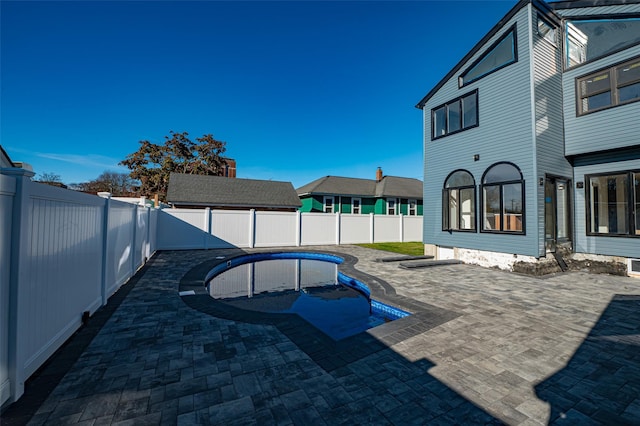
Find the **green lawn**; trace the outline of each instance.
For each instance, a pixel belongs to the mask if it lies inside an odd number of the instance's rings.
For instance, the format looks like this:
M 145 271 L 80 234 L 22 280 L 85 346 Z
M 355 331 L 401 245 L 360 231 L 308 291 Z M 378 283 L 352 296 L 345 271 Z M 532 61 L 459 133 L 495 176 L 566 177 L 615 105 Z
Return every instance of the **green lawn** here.
M 355 244 L 362 247 L 364 247 L 379 250 L 415 256 L 424 254 L 424 244 L 421 242 L 406 242 L 404 243 L 384 243 L 362 244 Z

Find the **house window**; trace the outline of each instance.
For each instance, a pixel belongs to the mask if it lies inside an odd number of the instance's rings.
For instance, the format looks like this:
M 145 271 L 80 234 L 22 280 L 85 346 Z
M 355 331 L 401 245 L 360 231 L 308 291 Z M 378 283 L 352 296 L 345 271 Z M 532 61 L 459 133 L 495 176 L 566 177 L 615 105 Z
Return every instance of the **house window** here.
M 555 46 L 557 45 L 556 36 L 556 29 L 550 24 L 546 21 L 540 16 L 538 14 L 537 23 L 537 31 L 538 35 L 549 42 Z
M 601 19 L 595 20 L 591 19 L 567 21 L 565 45 L 566 57 L 566 66 L 571 67 L 606 56 L 633 45 L 640 43 L 640 18 L 627 18 L 625 19 Z
M 324 199 L 324 212 L 327 213 L 333 213 L 335 212 L 335 208 L 334 197 L 332 196 L 325 196 Z
M 476 231 L 475 208 L 475 182 L 472 175 L 468 172 L 464 170 L 458 170 L 451 173 L 445 181 L 443 191 L 443 217 L 442 222 L 444 231 Z
M 580 64 L 586 61 L 586 48 L 587 36 L 573 25 L 569 22 L 566 23 L 566 62 L 568 67 Z
M 361 199 L 359 198 L 352 198 L 352 214 L 361 214 Z
M 626 236 L 640 236 L 640 172 L 633 171 L 604 175 L 593 175 L 584 177 L 587 183 L 586 193 L 587 206 L 587 235 Z
M 388 198 L 387 201 L 387 215 L 396 215 L 398 210 L 397 205 L 398 203 L 396 198 Z
M 514 26 L 492 45 L 488 50 L 460 75 L 459 80 L 459 87 L 462 87 L 470 83 L 478 80 L 496 71 L 516 62 L 517 62 L 516 37 L 516 30 Z
M 628 61 L 590 74 L 576 79 L 577 104 L 577 115 L 582 115 L 611 107 L 633 102 L 640 100 L 640 56 Z
M 408 215 L 411 216 L 416 216 L 417 214 L 417 200 L 413 199 L 409 199 L 411 200 L 408 200 Z
M 478 126 L 478 91 L 476 90 L 450 101 L 432 110 L 432 140 L 465 130 Z
M 515 165 L 505 162 L 495 164 L 488 169 L 483 176 L 481 189 L 482 199 L 482 232 L 517 233 L 524 234 L 524 182 L 521 172 Z

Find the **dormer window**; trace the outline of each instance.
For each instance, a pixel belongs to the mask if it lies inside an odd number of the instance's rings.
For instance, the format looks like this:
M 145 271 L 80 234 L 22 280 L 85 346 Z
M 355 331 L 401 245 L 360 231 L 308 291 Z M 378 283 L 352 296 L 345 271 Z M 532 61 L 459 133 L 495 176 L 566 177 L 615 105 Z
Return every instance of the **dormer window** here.
M 514 26 L 499 39 L 481 56 L 468 68 L 459 76 L 459 87 L 462 87 L 470 83 L 478 80 L 496 71 L 516 62 L 517 62 L 516 37 L 516 30 Z
M 556 46 L 557 43 L 556 38 L 556 29 L 544 19 L 538 15 L 537 22 L 537 31 L 538 35 L 550 43 Z
M 566 23 L 566 38 L 565 42 L 566 62 L 566 67 L 571 67 L 606 56 L 626 48 L 640 43 L 640 18 L 629 18 L 625 19 L 572 20 Z

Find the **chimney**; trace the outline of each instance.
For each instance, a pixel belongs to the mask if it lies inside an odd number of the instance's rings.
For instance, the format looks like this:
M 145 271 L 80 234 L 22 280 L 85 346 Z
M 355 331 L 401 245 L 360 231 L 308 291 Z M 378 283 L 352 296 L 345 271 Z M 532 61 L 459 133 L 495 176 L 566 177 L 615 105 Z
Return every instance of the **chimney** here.
M 380 182 L 381 181 L 383 177 L 383 173 L 381 167 L 378 167 L 376 173 L 376 182 Z

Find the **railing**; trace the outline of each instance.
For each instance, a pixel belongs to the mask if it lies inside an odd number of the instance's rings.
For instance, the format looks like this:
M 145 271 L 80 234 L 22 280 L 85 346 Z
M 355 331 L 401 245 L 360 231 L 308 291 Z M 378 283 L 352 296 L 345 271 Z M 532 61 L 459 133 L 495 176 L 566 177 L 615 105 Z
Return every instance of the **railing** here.
M 81 326 L 84 312 L 92 314 L 122 285 L 127 281 L 155 250 L 155 226 L 157 210 L 32 182 L 33 173 L 22 169 L 0 169 L 0 405 L 5 405 L 16 400 L 23 394 L 25 381 Z

